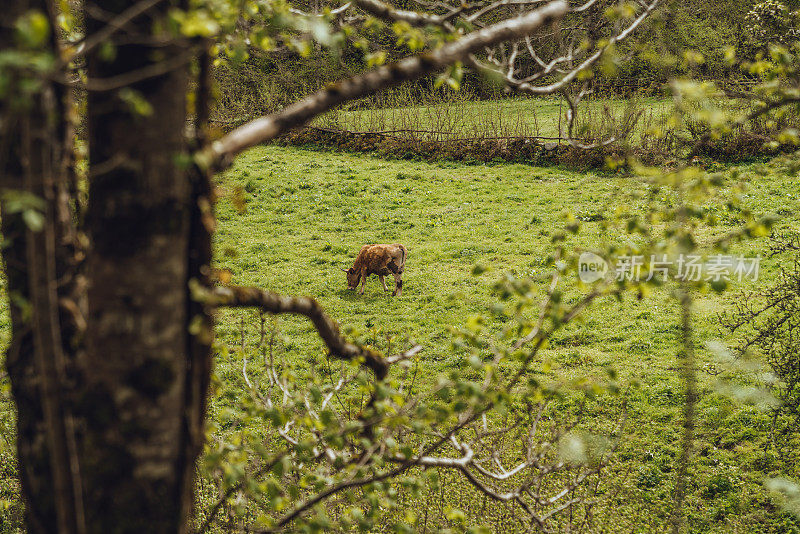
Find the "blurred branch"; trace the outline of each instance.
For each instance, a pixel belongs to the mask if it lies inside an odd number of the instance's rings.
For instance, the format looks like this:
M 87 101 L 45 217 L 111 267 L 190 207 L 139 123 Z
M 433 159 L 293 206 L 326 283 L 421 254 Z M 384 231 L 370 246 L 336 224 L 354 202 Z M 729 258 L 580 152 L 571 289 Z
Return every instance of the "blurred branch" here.
M 211 167 L 226 168 L 237 154 L 257 144 L 272 140 L 291 128 L 304 124 L 313 117 L 345 102 L 359 98 L 408 80 L 416 79 L 431 73 L 438 72 L 457 62 L 466 60 L 470 54 L 499 43 L 528 35 L 543 26 L 564 16 L 568 10 L 568 4 L 563 0 L 558 0 L 539 9 L 468 34 L 458 40 L 419 56 L 409 57 L 391 65 L 379 67 L 333 84 L 301 100 L 277 113 L 256 119 L 240 127 L 218 140 L 198 154 L 200 162 Z
M 346 13 L 348 9 L 352 6 L 352 2 L 348 2 L 340 6 L 325 13 L 308 13 L 296 8 L 289 8 L 289 12 L 294 15 L 311 18 L 316 17 L 324 17 L 329 16 L 338 17 Z
M 772 111 L 788 105 L 800 103 L 800 96 L 796 97 L 788 96 L 774 100 L 767 100 L 761 97 L 746 97 L 752 100 L 756 100 L 762 103 L 762 106 L 748 114 L 740 117 L 730 123 L 729 128 L 740 127 L 757 118 Z M 716 133 L 714 130 L 710 129 L 696 141 L 692 150 L 685 159 L 689 160 L 698 155 L 702 149 L 712 138 Z
M 164 0 L 143 0 L 136 3 L 121 13 L 116 17 L 110 20 L 104 28 L 85 38 L 74 46 L 74 52 L 67 57 L 62 59 L 62 64 L 65 64 L 78 58 L 85 55 L 92 50 L 105 42 L 115 33 L 123 29 L 126 25 L 139 16 L 143 14 Z
M 542 462 L 546 454 L 552 451 L 560 439 L 573 428 L 574 424 L 554 433 L 548 440 L 539 443 L 541 450 L 533 451 L 537 426 L 542 416 L 543 403 L 530 425 L 530 429 L 525 431 L 529 449 L 526 454 L 526 459 L 510 470 L 503 469 L 497 452 L 494 447 L 486 447 L 484 460 L 493 460 L 501 472 L 495 472 L 481 466 L 479 456 L 471 445 L 458 441 L 454 435 L 449 440 L 461 456 L 457 458 L 421 456 L 412 459 L 413 464 L 425 467 L 454 469 L 460 472 L 474 488 L 494 500 L 504 502 L 516 502 L 540 529 L 547 531 L 546 523 L 554 515 L 585 500 L 581 497 L 564 500 L 589 477 L 598 473 L 606 466 L 620 442 L 619 436 L 627 421 L 627 406 L 623 405 L 622 416 L 614 432 L 618 437 L 613 444 L 592 467 L 576 465 L 577 474 L 552 494 L 546 496 L 541 493 L 544 477 L 570 467 L 564 461 L 556 459 L 548 462 Z M 521 480 L 509 490 L 493 486 L 492 481 L 502 483 L 518 475 Z M 400 456 L 387 458 L 389 462 L 406 463 L 409 459 Z M 535 512 L 533 506 L 552 508 L 542 513 Z M 503 435 L 514 429 L 514 425 L 500 431 Z M 476 437 L 475 442 L 480 444 L 482 440 Z M 499 431 L 486 431 L 496 435 Z
M 391 21 L 399 21 L 406 22 L 414 26 L 423 26 L 430 25 L 443 27 L 449 31 L 454 31 L 453 27 L 448 20 L 460 14 L 464 7 L 454 8 L 445 15 L 433 15 L 426 13 L 421 13 L 414 11 L 397 9 L 379 0 L 354 0 L 357 6 L 378 18 Z
M 129 86 L 151 78 L 159 77 L 179 68 L 192 61 L 197 55 L 197 47 L 190 47 L 183 53 L 172 57 L 166 60 L 150 64 L 144 67 L 107 78 L 90 78 L 83 85 L 87 90 L 101 92 L 114 90 Z
M 235 484 L 231 486 L 209 511 L 208 515 L 200 527 L 195 530 L 195 534 L 203 534 L 209 530 L 219 511 L 226 502 L 237 492 L 242 490 L 248 479 L 244 478 Z M 269 461 L 261 466 L 256 472 L 251 475 L 251 478 L 256 479 L 266 473 L 280 461 L 281 461 L 286 454 L 282 453 L 277 455 Z
M 471 14 L 467 19 L 468 22 L 475 22 L 482 16 L 503 6 L 514 5 L 518 6 L 521 5 L 527 5 L 545 2 L 547 0 L 499 0 L 497 1 L 485 6 L 476 12 Z

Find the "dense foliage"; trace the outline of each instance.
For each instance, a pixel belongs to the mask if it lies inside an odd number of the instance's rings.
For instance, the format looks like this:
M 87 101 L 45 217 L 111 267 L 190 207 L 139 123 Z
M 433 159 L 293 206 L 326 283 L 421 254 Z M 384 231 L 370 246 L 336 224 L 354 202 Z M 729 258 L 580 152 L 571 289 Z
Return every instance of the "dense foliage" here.
M 741 80 L 744 74 L 732 68 L 727 55 L 733 48 L 746 57 L 752 58 L 770 42 L 788 43 L 792 41 L 793 11 L 779 0 L 754 4 L 748 0 L 725 0 L 717 2 L 676 2 L 663 6 L 630 42 L 619 48 L 625 60 L 616 62 L 612 71 L 595 73 L 598 78 L 596 90 L 606 95 L 640 93 L 663 94 L 663 85 L 677 75 L 687 75 L 715 80 Z M 294 100 L 299 96 L 350 73 L 363 69 L 367 61 L 354 49 L 334 57 L 314 56 L 307 58 L 292 52 L 265 52 L 252 49 L 240 66 L 219 65 L 215 73 L 220 89 L 220 102 L 217 112 L 222 122 L 242 120 L 246 117 L 273 110 Z M 502 87 L 474 73 L 467 73 L 462 89 L 477 99 L 494 98 L 503 94 Z M 437 96 L 431 82 L 425 81 L 409 85 L 414 89 L 397 92 L 403 105 L 436 100 Z M 388 58 L 402 57 L 405 48 L 388 35 L 383 43 Z M 413 3 L 407 6 L 400 3 L 398 7 L 413 8 Z

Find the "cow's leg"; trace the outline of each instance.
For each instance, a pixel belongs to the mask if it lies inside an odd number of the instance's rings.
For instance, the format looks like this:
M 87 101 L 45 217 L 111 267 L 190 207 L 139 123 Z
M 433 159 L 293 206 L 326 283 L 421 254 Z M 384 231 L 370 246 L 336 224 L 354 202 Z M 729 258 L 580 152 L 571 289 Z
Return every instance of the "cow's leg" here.
M 380 281 L 382 285 L 384 291 L 388 291 L 388 288 L 387 288 L 384 275 L 378 275 Z
M 391 296 L 400 295 L 401 295 L 402 291 L 402 273 L 393 273 L 393 274 L 395 281 L 395 289 Z
M 368 274 L 364 271 L 362 271 L 361 276 L 361 285 L 360 294 L 363 295 L 366 281 Z

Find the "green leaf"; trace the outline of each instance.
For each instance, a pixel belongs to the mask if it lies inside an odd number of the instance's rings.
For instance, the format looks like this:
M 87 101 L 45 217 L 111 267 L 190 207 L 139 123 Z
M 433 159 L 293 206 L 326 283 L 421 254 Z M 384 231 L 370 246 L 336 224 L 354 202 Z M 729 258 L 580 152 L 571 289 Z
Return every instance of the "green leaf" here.
M 150 116 L 153 112 L 153 106 L 143 97 L 141 93 L 133 89 L 127 87 L 120 90 L 118 94 L 120 99 L 124 102 L 127 103 L 132 113 L 138 116 Z
M 42 213 L 32 209 L 27 210 L 23 211 L 22 216 L 23 220 L 28 228 L 32 231 L 37 232 L 41 231 L 44 225 L 45 219 Z
M 783 477 L 770 478 L 766 480 L 765 484 L 768 490 L 774 494 L 781 505 L 784 509 L 800 518 L 800 486 L 793 480 Z
M 49 21 L 46 15 L 39 11 L 30 11 L 17 20 L 15 26 L 16 39 L 21 46 L 33 49 L 43 47 L 47 42 L 50 31 Z
M 181 34 L 190 37 L 211 37 L 217 35 L 221 29 L 220 25 L 207 10 L 195 10 L 187 12 L 178 10 L 174 10 L 171 14 L 174 20 L 178 23 Z
M 103 61 L 108 62 L 112 62 L 116 57 L 116 46 L 112 42 L 108 41 L 101 44 L 98 51 L 98 55 Z

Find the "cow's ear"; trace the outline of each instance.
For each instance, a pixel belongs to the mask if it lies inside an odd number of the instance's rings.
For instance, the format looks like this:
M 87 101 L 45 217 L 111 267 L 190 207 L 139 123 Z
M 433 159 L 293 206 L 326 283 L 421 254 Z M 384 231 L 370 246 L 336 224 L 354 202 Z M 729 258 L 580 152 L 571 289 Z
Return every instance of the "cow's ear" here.
M 346 272 L 349 272 L 349 269 L 341 268 L 340 267 L 341 271 L 348 273 Z

